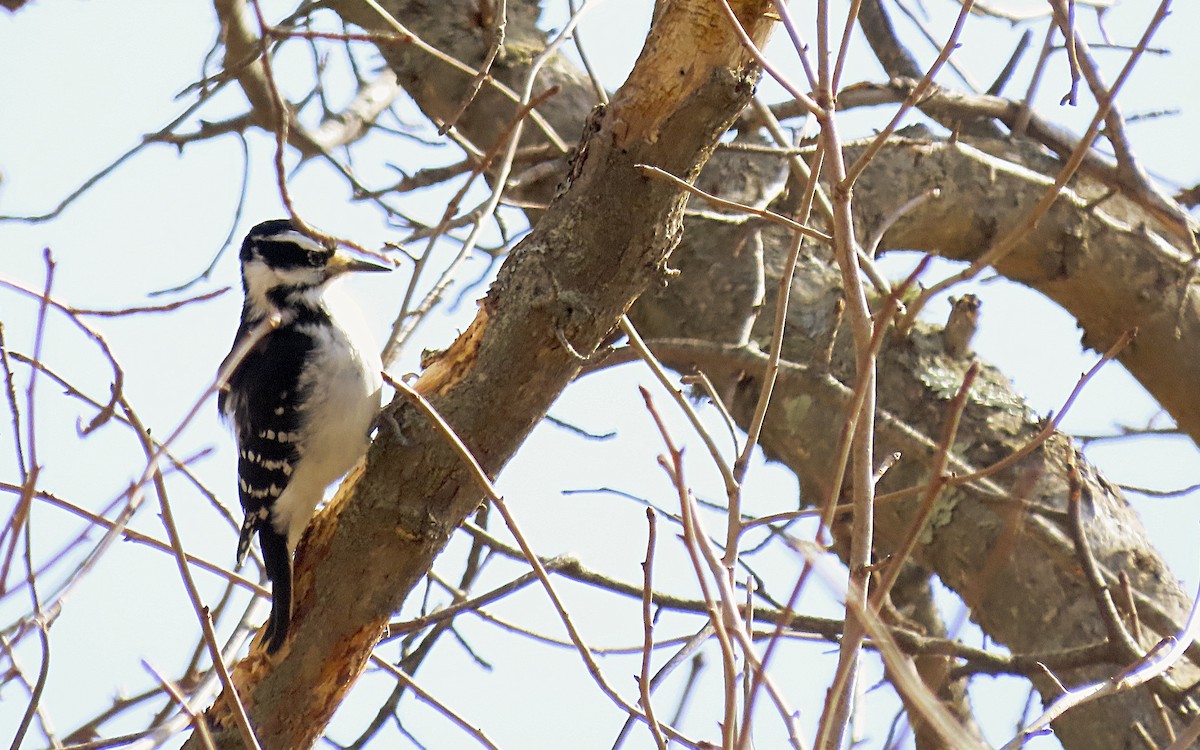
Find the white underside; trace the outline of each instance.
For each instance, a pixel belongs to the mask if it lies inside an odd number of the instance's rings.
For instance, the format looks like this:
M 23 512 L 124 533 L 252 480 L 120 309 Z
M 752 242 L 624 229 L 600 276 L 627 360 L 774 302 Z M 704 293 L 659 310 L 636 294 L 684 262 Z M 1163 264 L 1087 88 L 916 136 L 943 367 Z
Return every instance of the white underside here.
M 328 486 L 349 471 L 365 453 L 369 445 L 369 431 L 381 404 L 381 363 L 376 346 L 357 308 L 337 291 L 337 284 L 333 283 L 322 289 L 322 299 L 336 326 L 315 326 L 300 329 L 318 337 L 313 356 L 321 356 L 307 367 L 299 385 L 311 396 L 303 414 L 302 433 L 308 437 L 298 448 L 300 455 L 288 484 L 272 508 L 272 523 L 277 532 L 286 534 L 289 550 L 293 552 Z

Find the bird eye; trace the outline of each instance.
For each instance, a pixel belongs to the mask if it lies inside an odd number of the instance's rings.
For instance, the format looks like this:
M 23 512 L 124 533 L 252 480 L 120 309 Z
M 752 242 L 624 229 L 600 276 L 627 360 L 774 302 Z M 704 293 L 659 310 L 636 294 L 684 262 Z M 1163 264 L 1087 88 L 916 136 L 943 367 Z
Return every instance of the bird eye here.
M 327 254 L 317 251 L 309 251 L 307 259 L 309 264 L 314 267 L 320 267 L 326 264 Z

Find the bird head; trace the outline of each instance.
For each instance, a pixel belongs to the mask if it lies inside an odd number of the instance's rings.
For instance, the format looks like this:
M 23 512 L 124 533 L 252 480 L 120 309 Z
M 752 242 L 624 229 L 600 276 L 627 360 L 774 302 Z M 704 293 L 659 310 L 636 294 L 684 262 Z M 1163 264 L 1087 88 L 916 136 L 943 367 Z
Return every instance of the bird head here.
M 240 253 L 243 283 L 248 303 L 279 306 L 286 300 L 296 301 L 310 298 L 331 281 L 345 273 L 356 271 L 390 271 L 387 267 L 361 260 L 316 240 L 304 233 L 289 218 L 265 221 L 252 228 L 245 238 Z

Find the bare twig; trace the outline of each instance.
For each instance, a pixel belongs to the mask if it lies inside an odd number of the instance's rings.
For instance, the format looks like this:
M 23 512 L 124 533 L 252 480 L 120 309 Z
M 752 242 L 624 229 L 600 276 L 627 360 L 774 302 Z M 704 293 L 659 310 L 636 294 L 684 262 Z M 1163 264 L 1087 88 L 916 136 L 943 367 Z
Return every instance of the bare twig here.
M 782 354 L 790 296 L 793 280 L 803 242 L 801 232 L 796 231 L 789 241 L 787 258 L 779 278 L 775 303 L 775 310 L 766 371 L 763 375 L 758 398 L 747 431 L 747 439 L 734 463 L 733 474 L 738 490 L 731 498 L 727 523 L 726 551 L 723 561 L 727 569 L 731 570 L 738 554 L 739 540 L 742 532 L 741 517 L 741 490 L 753 451 L 759 442 L 777 377 Z M 818 173 L 814 170 L 809 176 L 796 214 L 802 224 L 810 217 L 817 188 Z
M 372 655 L 371 660 L 374 664 L 387 672 L 406 686 L 415 695 L 421 700 L 428 704 L 464 731 L 480 744 L 490 750 L 499 750 L 498 746 L 481 730 L 452 710 L 419 685 L 412 676 L 394 666 L 376 655 Z
M 228 356 L 214 380 L 196 401 L 177 427 L 153 450 L 141 477 L 127 492 L 128 501 L 117 517 L 77 570 L 73 578 L 65 584 L 46 609 L 48 618 L 52 620 L 56 617 L 69 593 L 97 563 L 121 533 L 141 504 L 143 497 L 142 488 L 151 481 L 159 465 L 174 441 L 179 437 L 211 395 L 224 386 L 230 376 L 239 364 L 267 334 L 279 325 L 280 321 L 278 315 L 264 321 L 252 329 L 246 340 Z
M 91 433 L 110 419 L 114 415 L 118 401 L 123 391 L 124 374 L 105 338 L 82 321 L 78 316 L 71 313 L 69 306 L 34 291 L 17 282 L 0 278 L 0 286 L 4 286 L 20 293 L 40 300 L 45 299 L 48 306 L 65 314 L 72 323 L 98 346 L 113 370 L 112 394 L 110 400 L 91 421 L 79 431 L 85 435 Z M 41 362 L 40 357 L 35 351 L 34 362 Z
M 25 457 L 21 427 L 20 410 L 17 400 L 13 374 L 9 360 L 9 351 L 4 336 L 4 324 L 0 321 L 0 366 L 3 370 L 6 395 L 11 414 L 11 421 L 13 433 L 15 455 L 18 473 L 23 483 L 28 470 Z M 0 587 L 4 579 L 0 576 Z
M 828 0 L 819 0 L 817 8 L 818 85 L 813 98 L 822 106 L 821 141 L 825 155 L 824 172 L 827 182 L 833 186 L 831 200 L 833 212 L 831 225 L 835 260 L 841 277 L 848 321 L 854 344 L 856 381 L 855 406 L 847 416 L 845 430 L 850 442 L 850 488 L 854 509 L 854 519 L 847 558 L 851 581 L 846 599 L 846 625 L 837 663 L 818 725 L 814 746 L 821 749 L 837 747 L 841 744 L 847 722 L 851 693 L 859 675 L 863 626 L 852 614 L 866 607 L 874 529 L 874 484 L 872 480 L 875 436 L 876 379 L 874 338 L 880 336 L 884 325 L 873 321 L 864 286 L 859 282 L 860 256 L 852 210 L 852 187 L 837 121 L 834 79 L 830 66 L 830 24 Z
M 485 80 L 490 79 L 490 70 L 497 56 L 503 47 L 504 43 L 507 20 L 507 0 L 496 0 L 495 5 L 488 7 L 494 17 L 491 20 L 489 47 L 482 64 L 468 86 L 468 92 L 459 106 L 447 120 L 438 127 L 438 135 L 444 135 L 457 124 L 458 120 L 475 99 Z
M 1171 0 L 1161 0 L 1158 8 L 1108 93 L 1098 103 L 1097 110 L 1085 134 L 1050 186 L 1021 223 L 1007 231 L 965 269 L 926 289 L 911 306 L 902 323 L 902 328 L 910 327 L 923 306 L 935 295 L 955 284 L 973 277 L 988 265 L 994 265 L 1007 255 L 1037 224 L 1059 197 L 1062 189 L 1075 173 L 1083 161 L 1108 114 L 1117 94 L 1126 82 L 1167 13 Z
M 206 750 L 216 750 L 216 746 L 207 724 L 202 714 L 196 713 L 189 704 L 186 697 L 178 685 L 163 675 L 147 662 L 143 660 L 143 667 L 155 677 L 165 691 L 179 706 L 181 710 L 188 718 L 189 722 L 194 728 Z
M 675 446 L 646 388 L 639 388 L 648 411 L 651 415 L 668 450 L 668 457 L 660 457 L 659 464 L 667 473 L 677 491 L 683 516 L 685 543 L 707 606 L 710 620 L 720 644 L 726 666 L 725 685 L 726 720 L 722 723 L 723 738 L 730 749 L 737 736 L 736 718 L 737 685 L 733 647 L 734 640 L 740 645 L 747 667 L 761 673 L 761 678 L 788 732 L 788 741 L 795 750 L 803 750 L 804 744 L 800 735 L 795 712 L 788 705 L 775 681 L 764 671 L 741 613 L 729 570 L 717 554 L 698 521 L 695 501 L 683 477 L 682 451 Z M 716 595 L 711 592 L 710 582 L 716 589 Z
M 1075 547 L 1076 557 L 1091 590 L 1110 642 L 1120 647 L 1130 661 L 1138 660 L 1145 656 L 1140 646 L 1132 637 L 1122 621 L 1105 577 L 1094 555 L 1084 527 L 1083 510 L 1085 503 L 1090 507 L 1092 503 L 1091 490 L 1083 483 L 1074 453 L 1067 460 L 1068 498 L 1068 529 Z
M 704 443 L 713 462 L 722 476 L 727 498 L 732 498 L 739 492 L 738 483 L 729 464 L 722 455 L 711 434 L 705 427 L 698 414 L 679 388 L 673 384 L 665 369 L 652 352 L 627 316 L 623 316 L 620 325 L 622 332 L 628 336 L 631 346 L 649 367 L 655 376 L 672 397 Z
M 979 362 L 972 362 L 963 377 L 960 387 L 948 406 L 948 411 L 942 435 L 930 467 L 931 479 L 928 490 L 921 501 L 908 533 L 903 542 L 892 556 L 871 595 L 871 605 L 878 611 L 893 587 L 913 552 L 933 511 L 939 494 L 944 485 L 943 474 L 947 465 L 949 456 L 953 449 L 962 413 L 967 405 L 969 393 L 979 373 Z
M 825 233 L 766 209 L 761 209 L 720 198 L 708 193 L 693 185 L 665 171 L 650 165 L 640 164 L 635 167 L 650 176 L 669 181 L 690 193 L 697 196 L 718 207 L 754 215 L 790 229 L 807 237 L 827 243 L 832 242 L 832 237 Z
M 159 305 L 135 306 L 119 309 L 95 309 L 68 307 L 63 310 L 71 315 L 103 317 L 115 317 L 145 313 L 166 312 L 176 310 L 194 303 L 208 301 L 220 296 L 229 291 L 231 287 L 224 287 L 195 296 Z
M 810 94 L 804 92 L 781 73 L 777 66 L 765 58 L 743 27 L 727 0 L 719 0 L 719 7 L 734 32 L 743 46 L 765 73 L 773 78 L 812 116 L 822 123 L 827 116 L 825 111 Z M 786 2 L 774 4 L 782 19 L 787 17 Z
M 186 558 L 189 563 L 223 578 L 260 596 L 269 596 L 269 590 L 237 573 L 189 553 Z M 90 512 L 83 508 L 47 492 L 39 490 L 35 494 L 35 498 L 55 507 L 62 509 L 100 528 L 111 529 L 115 524 L 103 515 Z M 124 528 L 121 533 L 129 541 L 147 546 L 170 554 L 174 554 L 170 544 L 129 528 Z M 0 490 L 19 494 L 22 490 L 21 486 L 0 481 Z
M 489 150 L 479 157 L 466 182 L 445 207 L 442 218 L 430 234 L 427 246 L 415 265 L 390 334 L 383 348 L 382 360 L 386 369 L 394 364 L 404 345 L 414 332 L 418 324 L 440 299 L 462 265 L 475 247 L 485 218 L 494 214 L 507 187 L 507 178 L 515 158 L 524 122 L 537 105 L 558 93 L 558 87 L 551 87 L 523 103 Z M 415 296 L 419 281 L 431 255 L 436 242 L 451 224 L 459 203 L 475 179 L 491 168 L 498 155 L 500 160 L 489 197 L 479 208 L 472 212 L 472 229 L 453 260 L 442 272 L 438 280 L 415 308 L 410 307 Z
M 917 104 L 931 85 L 934 77 L 957 47 L 957 41 L 973 4 L 973 0 L 964 0 L 962 8 L 947 42 L 943 46 L 939 55 L 935 61 L 922 77 L 888 123 L 876 136 L 852 166 L 848 168 L 841 184 L 847 191 L 862 173 L 875 155 L 884 145 L 908 110 Z
M 1070 709 L 1141 685 L 1163 674 L 1184 657 L 1187 649 L 1200 633 L 1200 595 L 1198 595 L 1181 632 L 1176 636 L 1165 637 L 1140 662 L 1124 672 L 1108 680 L 1089 684 L 1067 691 L 1052 702 L 1037 719 L 1019 731 L 1015 737 L 1003 746 L 1002 750 L 1017 750 L 1024 745 L 1028 738 L 1041 734 L 1050 726 L 1051 722 Z M 1184 750 L 1190 743 L 1179 744 L 1178 739 L 1169 750 Z
M 666 750 L 667 743 L 653 711 L 651 696 L 650 660 L 653 638 L 652 579 L 653 560 L 656 543 L 656 517 L 652 508 L 646 508 L 648 530 L 647 553 L 643 564 L 644 574 L 642 606 L 644 640 L 640 675 L 638 679 L 641 696 L 641 706 L 645 711 L 648 725 L 659 750 Z
M 76 200 L 110 175 L 140 152 L 153 141 L 153 137 L 148 136 L 115 159 L 110 163 L 86 179 L 81 185 L 66 196 L 51 210 L 42 214 L 32 215 L 0 215 L 0 222 L 15 221 L 33 223 L 42 223 L 55 219 Z M 228 81 L 222 81 L 206 91 L 159 132 L 168 132 L 186 121 L 210 99 L 224 87 Z
M 709 621 L 720 646 L 724 681 L 724 717 L 721 723 L 722 747 L 728 750 L 733 748 L 737 736 L 736 713 L 736 656 L 729 630 L 732 623 L 725 618 L 716 597 L 712 594 L 712 587 L 702 559 L 700 532 L 695 522 L 689 492 L 683 477 L 682 451 L 675 446 L 666 427 L 654 406 L 649 393 L 644 387 L 639 387 L 640 392 L 667 448 L 668 455 L 659 459 L 660 465 L 667 473 L 678 494 L 679 498 L 684 530 L 684 544 L 708 611 Z M 719 578 L 724 575 L 723 571 L 716 574 Z
M 150 439 L 149 434 L 127 402 L 122 399 L 122 405 L 126 415 L 141 437 L 142 447 L 149 461 L 154 467 L 152 478 L 159 503 L 161 518 L 174 554 L 181 580 L 200 625 L 212 662 L 226 695 L 231 697 L 234 721 L 248 750 L 261 750 L 246 713 L 245 708 L 223 660 L 222 652 L 213 631 L 208 609 L 202 602 L 188 563 L 187 556 L 175 522 L 162 473 L 156 465 L 155 456 L 157 450 Z
M 1101 368 L 1116 357 L 1135 339 L 1137 331 L 1133 329 L 1124 333 L 1087 372 L 1082 375 L 1056 415 L 1047 421 L 1042 430 L 1031 440 L 1015 452 L 981 470 L 971 473 L 955 476 L 946 480 L 949 484 L 958 485 L 970 483 L 993 474 L 1015 464 L 1035 450 L 1055 433 L 1059 424 L 1085 386 Z
M 411 37 L 413 45 L 424 52 L 462 72 L 472 76 L 478 75 L 479 71 L 446 54 L 440 50 L 428 44 L 403 26 L 398 20 L 375 0 L 363 0 L 382 20 L 399 34 Z M 530 114 L 530 118 L 548 140 L 563 154 L 569 153 L 569 147 L 546 120 L 534 109 Z M 485 83 L 499 92 L 511 101 L 520 104 L 528 101 L 498 80 L 489 76 L 484 79 Z
M 402 381 L 385 376 L 385 380 L 417 405 L 433 423 L 470 470 L 483 492 L 499 511 L 526 559 L 533 568 L 585 664 L 594 681 L 613 702 L 632 716 L 645 720 L 645 713 L 623 698 L 608 682 L 549 579 L 548 574 L 539 557 L 534 553 L 509 510 L 507 504 L 495 489 L 490 479 L 463 442 L 427 400 L 410 386 Z M 662 725 L 664 730 L 675 740 L 693 746 L 697 744 L 667 725 Z

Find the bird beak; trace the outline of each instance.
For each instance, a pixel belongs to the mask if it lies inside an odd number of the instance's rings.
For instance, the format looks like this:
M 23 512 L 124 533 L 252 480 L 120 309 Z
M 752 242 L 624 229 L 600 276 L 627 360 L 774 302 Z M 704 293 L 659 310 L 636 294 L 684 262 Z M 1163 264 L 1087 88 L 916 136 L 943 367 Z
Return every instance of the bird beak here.
M 391 272 L 392 268 L 362 260 L 344 253 L 339 250 L 333 256 L 326 265 L 328 276 L 333 277 L 349 272 Z

